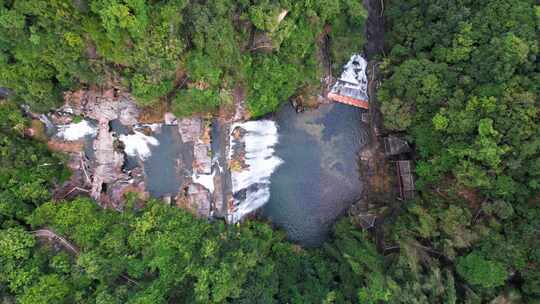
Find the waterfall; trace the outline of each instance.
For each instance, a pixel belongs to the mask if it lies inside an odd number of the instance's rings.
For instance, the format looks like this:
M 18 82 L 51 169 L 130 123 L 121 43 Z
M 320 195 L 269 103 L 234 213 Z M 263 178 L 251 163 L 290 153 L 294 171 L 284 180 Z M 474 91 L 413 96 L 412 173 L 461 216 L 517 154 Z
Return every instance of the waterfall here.
M 64 125 L 58 125 L 57 127 L 58 129 L 57 136 L 65 140 L 72 141 L 77 140 L 89 135 L 94 137 L 97 133 L 97 127 L 87 120 L 83 120 L 77 123 L 72 123 Z
M 241 220 L 245 216 L 251 213 L 265 204 L 270 199 L 270 176 L 283 162 L 280 158 L 274 155 L 274 147 L 278 142 L 278 135 L 275 121 L 265 120 L 232 124 L 230 138 L 230 147 L 229 158 L 231 161 L 231 175 L 233 198 L 233 203 L 232 210 L 229 210 L 229 222 L 235 223 Z
M 150 156 L 151 154 L 150 146 L 159 146 L 159 141 L 155 137 L 146 135 L 139 131 L 134 131 L 133 134 L 124 135 L 120 135 L 119 140 L 123 142 L 125 147 L 124 150 L 127 155 L 132 156 L 138 156 L 142 160 L 144 160 Z

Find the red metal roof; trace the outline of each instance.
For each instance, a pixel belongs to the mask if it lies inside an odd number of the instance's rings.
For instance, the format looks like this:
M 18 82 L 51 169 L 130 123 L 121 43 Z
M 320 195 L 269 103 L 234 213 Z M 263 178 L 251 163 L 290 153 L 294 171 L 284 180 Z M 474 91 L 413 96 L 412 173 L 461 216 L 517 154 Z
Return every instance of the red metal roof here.
M 333 93 L 328 93 L 328 98 L 334 101 L 354 106 L 365 109 L 369 109 L 369 105 L 368 101 L 357 99 L 347 96 L 340 95 Z

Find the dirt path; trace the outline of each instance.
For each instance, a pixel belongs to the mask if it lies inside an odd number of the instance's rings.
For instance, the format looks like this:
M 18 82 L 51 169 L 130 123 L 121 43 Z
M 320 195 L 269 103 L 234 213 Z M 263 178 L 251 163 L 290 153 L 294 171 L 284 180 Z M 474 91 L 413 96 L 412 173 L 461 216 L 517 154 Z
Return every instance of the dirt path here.
M 381 194 L 391 191 L 388 171 L 388 163 L 385 157 L 382 143 L 381 132 L 383 128 L 383 119 L 380 109 L 380 105 L 377 98 L 377 89 L 380 84 L 380 80 L 378 68 L 378 62 L 375 57 L 382 54 L 384 46 L 384 19 L 382 13 L 384 4 L 383 0 L 365 0 L 364 4 L 368 10 L 368 17 L 366 28 L 367 42 L 365 46 L 365 52 L 369 60 L 367 69 L 368 77 L 369 115 L 369 120 L 367 121 L 369 133 L 369 142 L 361 152 L 360 157 L 361 161 L 360 163 L 362 178 L 364 184 L 364 198 L 366 202 L 370 202 Z
M 318 50 L 317 54 L 318 60 L 320 67 L 323 72 L 321 80 L 321 93 L 318 101 L 322 104 L 331 102 L 327 97 L 329 91 L 334 81 L 332 73 L 332 64 L 330 59 L 329 50 L 329 34 L 331 30 L 330 25 L 325 25 L 324 29 L 319 35 L 317 40 Z

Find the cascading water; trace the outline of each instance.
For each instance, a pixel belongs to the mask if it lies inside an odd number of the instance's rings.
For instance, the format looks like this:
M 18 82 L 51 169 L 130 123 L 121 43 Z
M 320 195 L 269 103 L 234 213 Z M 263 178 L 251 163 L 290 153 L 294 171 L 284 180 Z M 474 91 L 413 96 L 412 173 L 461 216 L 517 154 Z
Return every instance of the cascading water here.
M 97 132 L 97 127 L 92 123 L 86 120 L 83 120 L 77 123 L 72 123 L 64 125 L 58 125 L 57 127 L 58 131 L 56 135 L 61 138 L 70 141 L 77 140 L 82 138 L 86 136 L 95 136 Z
M 123 142 L 125 146 L 125 153 L 129 156 L 133 157 L 137 156 L 143 161 L 151 155 L 151 151 L 150 146 L 159 146 L 159 141 L 155 137 L 146 135 L 139 131 L 134 131 L 134 134 L 120 135 L 119 140 Z
M 283 162 L 280 158 L 274 155 L 274 147 L 278 142 L 278 136 L 276 122 L 268 120 L 261 120 L 259 121 L 250 121 L 242 123 L 236 123 L 231 126 L 230 141 L 230 149 L 229 158 L 234 165 L 231 166 L 231 177 L 234 206 L 229 212 L 228 220 L 232 223 L 236 223 L 246 216 L 264 205 L 270 199 L 270 178 L 272 174 Z
M 52 123 L 48 116 L 44 114 L 39 115 L 39 119 L 45 126 L 46 133 L 49 137 L 50 136 L 54 135 L 57 131 L 57 130 L 56 126 Z

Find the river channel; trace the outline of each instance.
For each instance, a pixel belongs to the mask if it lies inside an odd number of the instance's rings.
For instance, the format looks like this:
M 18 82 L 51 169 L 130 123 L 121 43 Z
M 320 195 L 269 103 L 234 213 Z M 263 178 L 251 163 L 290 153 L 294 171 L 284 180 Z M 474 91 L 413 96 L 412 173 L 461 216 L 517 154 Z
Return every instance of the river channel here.
M 275 114 L 262 120 L 239 122 L 232 125 L 222 125 L 214 118 L 210 136 L 211 148 L 198 157 L 208 158 L 208 172 L 197 175 L 191 165 L 194 161 L 194 139 L 184 142 L 176 124 L 137 125 L 132 130 L 115 120 L 110 121 L 109 128 L 123 144 L 126 158 L 122 168 L 126 172 L 138 166 L 143 166 L 147 192 L 154 197 L 173 197 L 178 194 L 185 179 L 192 179 L 212 193 L 218 188 L 223 195 L 220 201 L 229 201 L 227 196 L 232 194 L 233 204 L 220 208 L 216 206 L 216 196 L 209 207 L 216 211 L 209 216 L 225 217 L 229 223 L 235 223 L 254 213 L 268 220 L 275 226 L 285 230 L 291 240 L 305 246 L 317 246 L 326 240 L 336 219 L 347 210 L 349 206 L 360 198 L 362 193 L 358 164 L 358 155 L 367 138 L 367 126 L 361 121 L 362 109 L 338 103 L 325 104 L 298 114 L 289 103 L 285 103 Z M 84 135 L 86 158 L 94 159 L 93 143 L 96 135 L 96 121 L 86 120 L 82 122 L 51 128 L 68 140 Z M 230 151 L 240 149 L 244 163 L 239 170 L 228 169 L 234 156 L 224 151 L 230 137 Z M 243 136 L 234 141 L 233 129 L 241 128 Z M 219 186 L 214 185 L 213 177 L 218 173 L 222 177 Z M 199 171 L 202 164 L 199 159 L 197 167 Z M 195 139 L 196 144 L 201 144 L 201 139 Z

